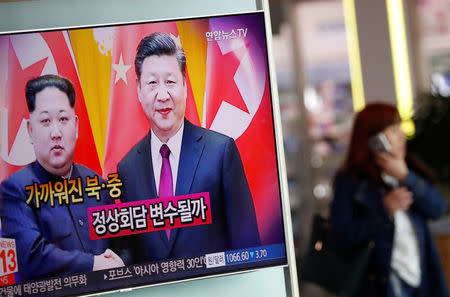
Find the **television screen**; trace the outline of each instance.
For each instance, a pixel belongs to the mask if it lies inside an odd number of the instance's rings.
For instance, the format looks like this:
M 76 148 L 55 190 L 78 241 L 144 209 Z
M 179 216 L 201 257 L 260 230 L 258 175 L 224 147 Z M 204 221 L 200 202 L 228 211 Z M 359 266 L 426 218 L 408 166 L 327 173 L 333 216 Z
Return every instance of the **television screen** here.
M 82 295 L 287 264 L 276 141 L 268 64 L 264 13 L 256 13 L 177 20 L 1 34 L 0 39 L 0 151 L 0 215 L 1 225 L 0 254 L 0 296 L 63 296 Z

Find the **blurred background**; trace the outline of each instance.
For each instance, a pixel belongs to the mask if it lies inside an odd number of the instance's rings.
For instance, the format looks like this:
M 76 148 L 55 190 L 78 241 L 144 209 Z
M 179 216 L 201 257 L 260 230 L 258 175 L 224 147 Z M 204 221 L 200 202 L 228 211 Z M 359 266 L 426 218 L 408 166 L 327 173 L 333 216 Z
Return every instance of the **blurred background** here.
M 281 111 L 296 252 L 298 263 L 297 269 L 301 279 L 301 264 L 307 250 L 313 214 L 319 214 L 327 218 L 332 197 L 332 180 L 345 155 L 354 114 L 363 108 L 366 102 L 383 101 L 397 105 L 402 119 L 402 127 L 408 138 L 408 150 L 424 160 L 437 174 L 438 186 L 450 205 L 450 143 L 448 134 L 450 121 L 450 0 L 400 0 L 396 1 L 350 0 L 269 0 L 273 35 L 273 46 Z M 450 280 L 450 211 L 445 218 L 429 224 L 440 252 L 448 284 Z M 318 296 L 333 296 L 316 286 L 300 280 L 300 293 L 301 297 Z

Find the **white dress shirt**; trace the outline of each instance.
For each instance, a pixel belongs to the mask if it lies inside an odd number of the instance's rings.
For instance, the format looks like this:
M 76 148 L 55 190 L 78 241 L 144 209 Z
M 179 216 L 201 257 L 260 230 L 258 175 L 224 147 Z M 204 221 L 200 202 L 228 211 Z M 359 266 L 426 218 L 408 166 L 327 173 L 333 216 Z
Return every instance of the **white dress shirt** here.
M 419 287 L 421 279 L 420 258 L 418 242 L 416 233 L 410 217 L 409 216 L 406 211 L 396 211 L 394 215 L 395 230 L 391 262 L 391 266 L 406 283 L 413 287 Z
M 175 194 L 179 162 L 181 150 L 182 141 L 184 128 L 184 122 L 182 122 L 180 129 L 166 143 L 164 143 L 157 137 L 155 133 L 151 129 L 151 154 L 153 165 L 153 169 L 155 180 L 156 190 L 159 197 L 159 188 L 161 172 L 162 162 L 162 157 L 160 153 L 160 149 L 163 144 L 167 145 L 170 150 L 169 160 L 171 168 L 173 184 L 173 192 L 175 196 Z

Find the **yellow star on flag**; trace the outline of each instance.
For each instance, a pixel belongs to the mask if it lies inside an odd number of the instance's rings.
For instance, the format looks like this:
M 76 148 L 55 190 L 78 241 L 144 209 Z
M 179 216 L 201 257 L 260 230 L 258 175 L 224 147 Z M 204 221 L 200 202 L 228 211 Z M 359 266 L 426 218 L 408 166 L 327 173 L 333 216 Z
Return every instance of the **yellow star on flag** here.
M 127 77 L 126 75 L 127 71 L 131 68 L 131 65 L 128 65 L 124 64 L 122 54 L 120 56 L 119 64 L 112 64 L 113 69 L 116 71 L 115 84 L 121 79 L 128 85 L 127 81 Z

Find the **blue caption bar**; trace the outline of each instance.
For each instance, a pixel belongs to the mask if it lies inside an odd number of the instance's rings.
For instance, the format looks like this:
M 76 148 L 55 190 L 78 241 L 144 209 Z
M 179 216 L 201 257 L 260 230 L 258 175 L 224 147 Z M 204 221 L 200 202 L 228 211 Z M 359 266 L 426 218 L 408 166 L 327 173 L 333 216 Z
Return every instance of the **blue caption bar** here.
M 277 245 L 261 246 L 263 247 L 252 248 L 230 251 L 225 252 L 225 259 L 226 265 L 232 265 L 245 263 L 259 261 L 281 258 L 283 258 L 286 256 L 285 251 L 285 244 L 275 244 Z

